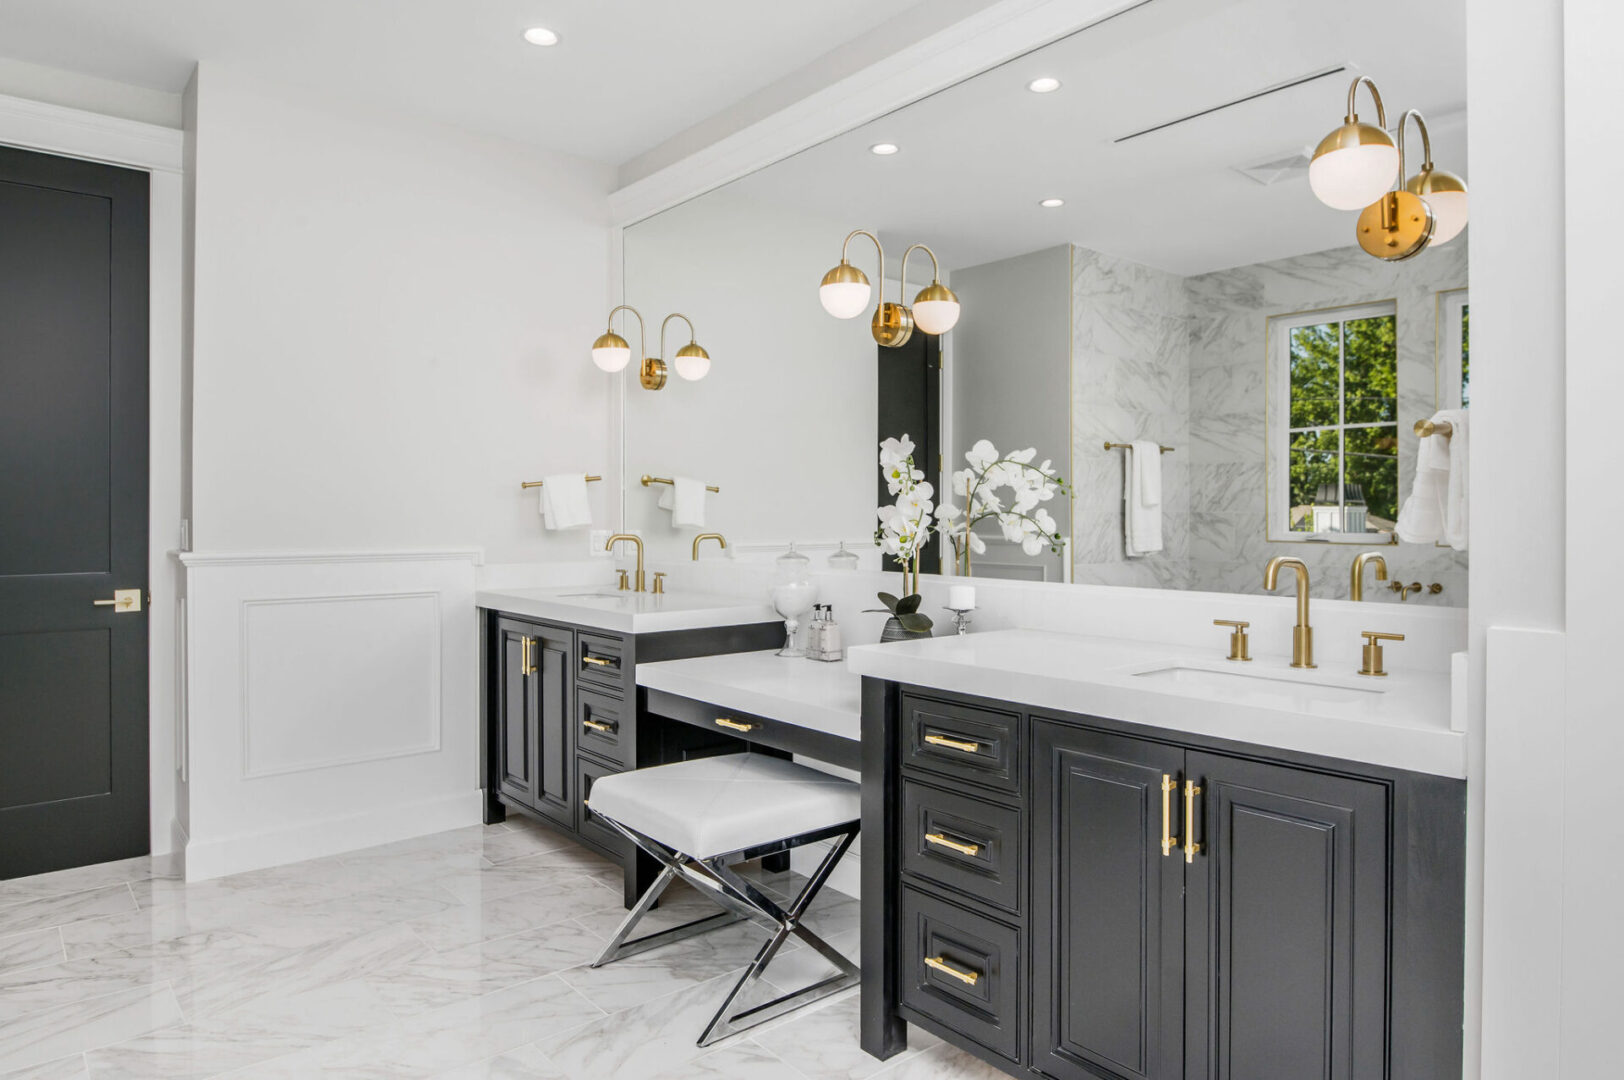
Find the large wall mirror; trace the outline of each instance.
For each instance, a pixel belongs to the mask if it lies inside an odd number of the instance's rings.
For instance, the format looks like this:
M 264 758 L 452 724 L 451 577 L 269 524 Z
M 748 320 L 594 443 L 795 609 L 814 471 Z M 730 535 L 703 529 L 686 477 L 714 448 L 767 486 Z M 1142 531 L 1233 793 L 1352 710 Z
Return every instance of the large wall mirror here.
M 1382 551 L 1393 581 L 1425 588 L 1365 597 L 1433 606 L 1466 604 L 1467 554 L 1439 543 L 1394 543 L 1394 522 L 1414 482 L 1422 419 L 1469 404 L 1467 230 L 1399 262 L 1374 258 L 1356 243 L 1357 212 L 1331 209 L 1310 189 L 1309 162 L 1319 140 L 1343 121 L 1350 83 L 1362 74 L 1379 84 L 1391 130 L 1407 108 L 1424 114 L 1436 165 L 1467 178 L 1463 0 L 1373 0 L 1352 19 L 1346 6 L 1282 0 L 1153 0 L 629 227 L 624 234 L 624 297 L 648 316 L 651 356 L 660 319 L 682 312 L 713 360 L 707 376 L 649 392 L 629 379 L 625 413 L 626 519 L 659 553 L 685 556 L 696 531 L 722 531 L 739 552 L 798 545 L 815 559 L 843 543 L 873 565 L 881 438 L 909 434 L 917 464 L 941 493 L 977 442 L 1034 451 L 1069 482 L 1069 492 L 1046 504 L 1061 539 L 1035 554 L 984 524 L 974 575 L 1225 592 L 1258 592 L 1270 556 L 1297 554 L 1311 565 L 1315 596 L 1347 597 L 1350 562 L 1359 549 Z M 959 322 L 940 337 L 917 331 L 900 349 L 877 346 L 867 315 L 878 299 L 909 302 L 938 275 L 961 302 Z M 1107 446 L 1141 440 L 1162 445 L 1159 548 L 1140 555 L 1127 543 L 1125 451 Z M 820 304 L 819 285 L 854 229 L 871 230 L 885 250 L 884 272 L 869 238 L 854 237 L 847 252 L 875 289 L 861 318 L 835 319 Z M 692 477 L 720 489 L 706 501 L 704 529 L 677 527 L 644 477 Z M 1413 123 L 1405 136 L 1406 176 L 1421 168 L 1421 140 Z M 951 550 L 936 550 L 925 569 L 963 570 Z M 673 319 L 664 348 L 686 344 L 689 326 Z M 1361 119 L 1374 123 L 1375 107 L 1361 95 Z

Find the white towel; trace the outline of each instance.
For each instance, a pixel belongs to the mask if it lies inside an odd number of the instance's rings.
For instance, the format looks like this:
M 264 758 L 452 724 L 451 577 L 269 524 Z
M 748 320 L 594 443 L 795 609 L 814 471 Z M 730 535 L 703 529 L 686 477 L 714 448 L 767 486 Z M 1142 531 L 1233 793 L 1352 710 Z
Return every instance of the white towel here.
M 672 523 L 674 527 L 705 527 L 706 484 L 702 481 L 680 476 L 659 496 L 658 507 L 672 511 Z
M 1124 498 L 1125 551 L 1128 557 L 1138 557 L 1163 550 L 1159 443 L 1135 440 L 1126 452 Z M 1148 502 L 1147 496 L 1154 496 L 1154 502 Z M 1147 480 L 1146 473 L 1154 473 L 1153 477 Z
M 1423 437 L 1419 440 L 1416 471 L 1412 492 L 1401 508 L 1396 529 L 1398 538 L 1408 543 L 1433 543 L 1444 540 L 1457 550 L 1466 550 L 1468 538 L 1468 416 L 1465 410 L 1443 410 L 1431 417 L 1434 423 L 1448 422 L 1453 430 L 1449 438 L 1436 435 Z
M 580 528 L 591 525 L 591 514 L 585 477 L 581 472 L 545 476 L 540 491 L 540 505 L 544 527 L 550 530 L 564 530 Z

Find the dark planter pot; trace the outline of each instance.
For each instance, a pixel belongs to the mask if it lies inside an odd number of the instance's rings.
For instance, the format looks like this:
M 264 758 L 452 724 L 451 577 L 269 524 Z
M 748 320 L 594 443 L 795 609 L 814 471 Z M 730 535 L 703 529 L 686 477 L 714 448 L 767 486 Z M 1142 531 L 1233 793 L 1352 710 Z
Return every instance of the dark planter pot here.
M 889 618 L 882 631 L 881 643 L 932 637 L 932 631 L 908 631 L 895 616 Z

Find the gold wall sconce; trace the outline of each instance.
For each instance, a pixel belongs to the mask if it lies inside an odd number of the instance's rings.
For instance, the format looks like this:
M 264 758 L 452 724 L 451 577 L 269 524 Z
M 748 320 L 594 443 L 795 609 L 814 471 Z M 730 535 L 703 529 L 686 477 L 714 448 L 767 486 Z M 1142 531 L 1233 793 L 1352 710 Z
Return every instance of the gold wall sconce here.
M 1371 79 L 1362 75 L 1354 79 L 1348 91 L 1347 111 L 1343 124 L 1325 136 L 1315 150 L 1309 168 L 1309 182 L 1314 194 L 1326 205 L 1339 210 L 1361 210 L 1379 199 L 1401 173 L 1400 153 L 1393 139 L 1386 130 L 1385 110 L 1379 91 Z M 1377 125 L 1360 122 L 1356 110 L 1356 95 L 1361 85 L 1368 87 L 1377 115 Z
M 872 336 L 881 346 L 895 348 L 907 344 L 916 326 L 925 333 L 939 335 L 951 330 L 959 319 L 961 307 L 957 296 L 939 281 L 939 263 L 933 251 L 924 244 L 913 244 L 904 254 L 899 290 L 905 290 L 907 262 L 914 250 L 922 250 L 930 257 L 933 267 L 932 283 L 918 293 L 911 309 L 903 304 L 886 301 L 883 294 L 885 279 L 885 252 L 876 234 L 859 228 L 850 233 L 843 243 L 840 263 L 825 274 L 820 285 L 819 298 L 824 309 L 836 318 L 845 319 L 856 317 L 866 308 L 872 291 L 868 277 L 848 260 L 849 242 L 860 234 L 873 242 L 878 252 L 881 295 L 871 321 Z
M 1429 245 L 1435 232 L 1436 218 L 1429 203 L 1413 192 L 1396 185 L 1394 189 L 1384 193 L 1361 211 L 1356 226 L 1356 239 L 1367 254 L 1385 261 L 1402 261 L 1417 255 Z M 1407 110 L 1400 118 L 1398 134 L 1399 177 L 1404 173 L 1404 131 L 1407 121 L 1413 116 L 1420 122 L 1420 114 L 1414 110 Z
M 613 327 L 614 316 L 621 311 L 628 311 L 638 320 L 640 345 L 639 383 L 646 390 L 660 390 L 666 385 L 669 368 L 665 360 L 665 335 L 671 319 L 681 319 L 688 325 L 691 341 L 677 350 L 673 361 L 677 376 L 689 381 L 702 380 L 710 370 L 711 360 L 707 351 L 697 343 L 694 325 L 685 314 L 674 312 L 662 320 L 660 338 L 660 357 L 647 357 L 643 318 L 635 308 L 622 304 L 610 311 L 608 329 L 594 341 L 591 352 L 594 364 L 607 373 L 618 373 L 629 364 L 632 353 L 629 343 Z

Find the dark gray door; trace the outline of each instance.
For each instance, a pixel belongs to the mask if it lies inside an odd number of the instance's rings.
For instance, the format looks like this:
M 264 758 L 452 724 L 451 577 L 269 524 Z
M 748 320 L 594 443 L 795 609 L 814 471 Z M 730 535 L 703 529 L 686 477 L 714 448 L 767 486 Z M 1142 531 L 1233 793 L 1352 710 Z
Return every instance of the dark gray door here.
M 148 177 L 143 173 L 0 147 L 0 878 L 143 854 L 149 850 L 147 648 L 148 422 Z
M 498 624 L 500 648 L 498 660 L 498 786 L 504 796 L 531 807 L 535 805 L 535 737 L 534 696 L 531 690 L 533 666 L 535 662 L 532 628 L 526 624 L 501 619 Z
M 575 782 L 574 741 L 574 634 L 572 630 L 537 625 L 534 630 L 533 660 L 534 674 L 531 679 L 535 701 L 537 763 L 535 808 L 568 828 L 576 827 L 575 805 L 571 795 Z
M 1383 784 L 1191 751 L 1186 769 L 1202 789 L 1196 824 L 1203 848 L 1187 874 L 1187 1049 L 1190 1077 L 1205 1080 L 1318 1080 L 1378 1080 L 1385 1075 L 1388 892 L 1387 789 Z
M 1163 836 L 1179 836 L 1181 804 L 1169 793 L 1164 827 L 1163 783 L 1177 783 L 1184 765 L 1183 749 L 1076 727 L 1035 722 L 1033 762 L 1032 1050 L 1034 1067 L 1054 1077 L 1165 1080 L 1182 1076 L 1183 908 L 1184 857 L 1177 849 L 1164 853 Z

